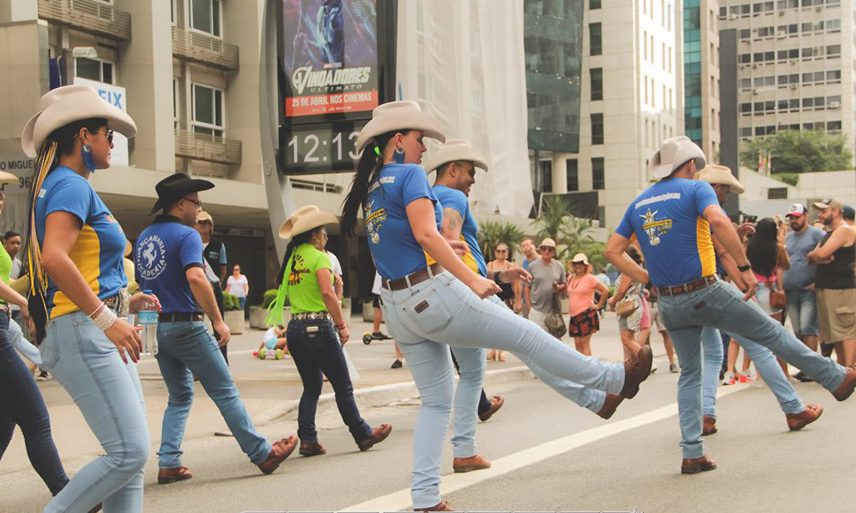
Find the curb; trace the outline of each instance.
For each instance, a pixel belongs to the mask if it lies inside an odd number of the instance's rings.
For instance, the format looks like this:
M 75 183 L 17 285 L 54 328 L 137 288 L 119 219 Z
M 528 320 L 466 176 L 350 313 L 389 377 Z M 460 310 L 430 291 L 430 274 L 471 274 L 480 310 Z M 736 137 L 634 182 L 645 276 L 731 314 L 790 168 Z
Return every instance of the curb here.
M 359 388 L 354 389 L 354 397 L 359 407 L 364 408 L 379 407 L 402 401 L 418 398 L 419 394 L 414 381 Z M 509 368 L 487 371 L 484 380 L 485 385 L 495 385 L 525 380 L 534 378 L 530 370 L 524 365 Z M 287 400 L 256 416 L 253 420 L 257 426 L 263 426 L 277 421 L 296 411 L 299 405 L 299 400 Z M 319 398 L 317 410 L 320 413 L 337 410 L 334 393 L 324 393 Z

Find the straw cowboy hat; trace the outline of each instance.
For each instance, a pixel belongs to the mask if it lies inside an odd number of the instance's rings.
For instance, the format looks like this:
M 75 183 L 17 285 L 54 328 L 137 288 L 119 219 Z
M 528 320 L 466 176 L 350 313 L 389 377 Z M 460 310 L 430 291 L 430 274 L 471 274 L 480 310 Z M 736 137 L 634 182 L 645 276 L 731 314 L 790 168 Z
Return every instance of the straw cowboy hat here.
M 19 179 L 16 175 L 4 171 L 0 171 L 0 184 L 7 184 L 18 183 Z
M 449 162 L 460 161 L 466 161 L 473 162 L 474 166 L 487 172 L 488 168 L 485 157 L 478 151 L 474 148 L 468 140 L 460 139 L 448 139 L 445 143 L 435 148 L 427 159 L 423 166 L 429 173 L 438 169 Z
M 70 85 L 53 89 L 41 97 L 40 111 L 30 119 L 23 130 L 21 143 L 24 153 L 31 158 L 35 158 L 39 149 L 52 132 L 73 122 L 93 118 L 102 118 L 107 120 L 109 128 L 129 138 L 136 134 L 136 124 L 128 114 L 102 99 L 94 89 L 81 85 Z
M 289 219 L 282 223 L 279 230 L 279 237 L 285 239 L 292 238 L 298 235 L 312 230 L 320 226 L 339 223 L 337 217 L 333 214 L 322 211 L 315 205 L 307 205 L 294 211 Z
M 380 105 L 373 110 L 372 118 L 359 133 L 356 143 L 356 148 L 358 152 L 362 151 L 368 143 L 378 136 L 388 132 L 405 130 L 410 129 L 423 131 L 425 136 L 444 142 L 445 136 L 439 122 L 431 115 L 422 111 L 418 103 L 411 101 L 395 101 Z
M 585 265 L 589 265 L 589 263 L 588 259 L 586 255 L 582 253 L 575 254 L 571 261 L 573 263 L 581 263 Z
M 701 169 L 705 167 L 706 161 L 703 151 L 698 146 L 685 136 L 679 136 L 677 137 L 665 139 L 662 143 L 659 150 L 654 155 L 649 162 L 648 169 L 654 178 L 658 180 L 669 176 L 673 171 L 686 162 L 690 160 L 695 160 L 696 169 Z
M 210 223 L 213 227 L 214 223 L 213 218 L 209 212 L 202 210 L 197 215 L 197 222 L 202 223 L 202 222 L 206 222 Z
M 696 179 L 712 184 L 728 185 L 730 190 L 736 194 L 742 194 L 745 190 L 741 183 L 734 177 L 729 167 L 716 164 L 709 164 L 696 174 Z
M 550 247 L 555 249 L 556 247 L 556 243 L 553 239 L 548 237 L 549 238 L 542 239 L 544 240 L 540 243 L 539 248 L 542 247 Z

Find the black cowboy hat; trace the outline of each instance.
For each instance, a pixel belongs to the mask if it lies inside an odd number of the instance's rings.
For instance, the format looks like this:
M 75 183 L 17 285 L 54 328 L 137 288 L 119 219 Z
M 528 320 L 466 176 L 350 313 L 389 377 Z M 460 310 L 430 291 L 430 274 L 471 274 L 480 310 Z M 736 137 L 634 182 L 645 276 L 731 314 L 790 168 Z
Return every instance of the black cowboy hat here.
M 172 203 L 189 193 L 212 189 L 214 184 L 206 180 L 194 179 L 185 173 L 175 173 L 157 183 L 155 188 L 158 195 L 158 199 L 154 205 L 149 215 L 167 207 Z

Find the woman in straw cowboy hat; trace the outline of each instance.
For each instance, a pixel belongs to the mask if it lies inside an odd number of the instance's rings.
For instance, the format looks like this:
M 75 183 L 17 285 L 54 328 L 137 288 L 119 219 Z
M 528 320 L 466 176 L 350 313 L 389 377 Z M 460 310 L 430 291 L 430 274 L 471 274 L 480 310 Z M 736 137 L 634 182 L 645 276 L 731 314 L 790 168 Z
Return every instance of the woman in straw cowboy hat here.
M 338 223 L 336 217 L 332 214 L 321 211 L 314 204 L 297 209 L 280 227 L 279 236 L 284 239 L 291 239 L 286 250 L 279 292 L 267 322 L 272 325 L 280 324 L 285 297 L 289 298 L 292 315 L 286 333 L 289 349 L 301 378 L 304 390 L 299 403 L 298 421 L 299 453 L 308 457 L 327 453 L 325 449 L 318 441 L 315 420 L 317 405 L 322 387 L 322 374 L 328 378 L 334 390 L 340 414 L 361 451 L 365 451 L 386 439 L 393 427 L 386 423 L 372 429 L 361 416 L 353 396 L 353 389 L 342 347 L 349 339 L 349 333 L 334 287 L 334 277 L 329 256 L 324 250 L 328 237 L 325 225 Z
M 643 351 L 637 361 L 625 364 L 605 363 L 582 355 L 560 343 L 538 326 L 517 316 L 506 307 L 483 299 L 498 292 L 500 288 L 494 282 L 473 272 L 457 255 L 465 243 L 450 243 L 437 231 L 443 214 L 423 168 L 418 165 L 426 149 L 423 137 L 446 140 L 438 122 L 414 102 L 400 101 L 381 105 L 374 110 L 372 119 L 359 134 L 356 148 L 362 152 L 351 189 L 344 203 L 341 224 L 343 234 L 354 235 L 358 213 L 362 208 L 371 253 L 382 279 L 382 307 L 390 329 L 405 352 L 423 402 L 414 435 L 414 465 L 411 488 L 413 505 L 416 510 L 451 510 L 440 494 L 440 459 L 453 401 L 454 373 L 448 346 L 495 348 L 510 351 L 532 361 L 555 375 L 571 379 L 581 384 L 632 398 L 651 369 L 651 353 Z M 439 263 L 427 266 L 426 252 Z
M 8 305 L 13 304 L 20 306 L 25 325 L 30 322 L 26 299 L 8 284 L 12 268 L 12 258 L 4 247 L 0 245 L 0 310 L 0 388 L 4 392 L 0 396 L 0 459 L 11 441 L 16 425 L 20 427 L 26 443 L 28 456 L 31 464 L 47 486 L 52 495 L 56 495 L 69 481 L 52 438 L 49 415 L 41 394 L 31 373 L 14 348 L 15 336 L 26 346 L 33 347 L 23 336 L 21 330 L 9 316 Z M 6 172 L 0 172 L 0 183 L 17 183 L 18 177 Z M 5 204 L 0 201 L 0 212 Z
M 124 320 L 128 310 L 135 311 L 145 301 L 158 299 L 140 293 L 128 298 L 122 259 L 127 240 L 120 226 L 87 180 L 95 170 L 109 168 L 114 130 L 130 138 L 137 132 L 132 118 L 100 98 L 93 89 L 83 86 L 66 86 L 52 90 L 42 97 L 40 111 L 29 120 L 21 137 L 25 154 L 37 159 L 33 189 L 28 264 L 32 279 L 30 309 L 36 321 L 44 364 L 73 398 L 106 453 L 82 468 L 61 492 L 44 508 L 46 512 L 87 512 L 102 502 L 105 513 L 142 511 L 143 467 L 149 454 L 149 439 L 142 394 L 136 367 L 141 347 L 139 334 Z

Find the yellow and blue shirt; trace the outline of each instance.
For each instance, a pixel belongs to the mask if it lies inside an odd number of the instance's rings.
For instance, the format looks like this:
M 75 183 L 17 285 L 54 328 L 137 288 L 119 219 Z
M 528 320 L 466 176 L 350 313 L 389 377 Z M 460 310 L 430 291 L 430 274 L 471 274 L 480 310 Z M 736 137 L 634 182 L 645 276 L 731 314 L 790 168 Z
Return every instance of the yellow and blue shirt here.
M 474 272 L 487 277 L 487 271 L 484 257 L 478 243 L 478 226 L 469 208 L 467 197 L 462 191 L 442 185 L 435 185 L 433 189 L 443 210 L 448 208 L 457 212 L 461 217 L 463 222 L 460 237 L 467 245 L 468 249 L 462 257 L 465 264 Z M 429 263 L 433 263 L 433 259 L 429 258 Z
M 658 287 L 673 286 L 691 282 L 716 273 L 716 261 L 709 223 L 703 217 L 704 210 L 711 205 L 719 206 L 715 193 L 709 183 L 700 181 L 677 178 L 671 178 L 657 183 L 647 189 L 630 204 L 615 233 L 629 239 L 635 234 L 643 251 L 651 282 Z
M 36 232 L 39 243 L 43 246 L 46 218 L 54 212 L 66 212 L 75 217 L 81 225 L 81 229 L 69 255 L 92 291 L 102 300 L 115 296 L 127 283 L 124 271 L 123 258 L 126 241 L 125 235 L 120 225 L 86 179 L 64 166 L 58 166 L 47 176 L 39 193 L 35 207 Z M 80 310 L 49 278 L 46 299 L 50 319 Z

